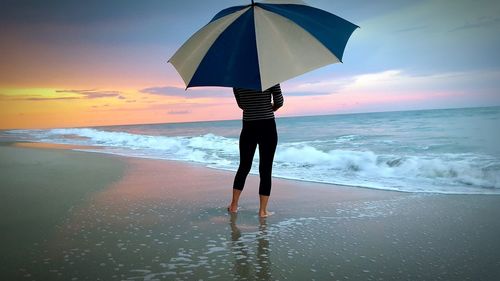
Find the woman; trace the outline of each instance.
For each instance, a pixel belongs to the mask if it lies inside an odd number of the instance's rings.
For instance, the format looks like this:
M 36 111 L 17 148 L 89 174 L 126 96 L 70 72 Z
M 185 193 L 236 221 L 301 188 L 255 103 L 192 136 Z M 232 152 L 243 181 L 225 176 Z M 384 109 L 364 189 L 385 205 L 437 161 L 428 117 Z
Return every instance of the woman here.
M 234 180 L 232 201 L 227 210 L 234 213 L 237 212 L 239 199 L 245 183 L 246 178 L 251 168 L 253 159 L 257 145 L 259 146 L 259 154 L 260 160 L 259 165 L 260 183 L 259 188 L 260 202 L 259 217 L 267 217 L 274 213 L 267 211 L 267 206 L 270 194 L 271 186 L 271 178 L 273 161 L 278 139 L 274 114 L 283 104 L 283 98 L 280 85 L 278 84 L 262 92 L 253 90 L 238 88 L 232 88 L 238 105 L 243 111 L 243 124 L 239 142 L 240 160 L 240 164 Z

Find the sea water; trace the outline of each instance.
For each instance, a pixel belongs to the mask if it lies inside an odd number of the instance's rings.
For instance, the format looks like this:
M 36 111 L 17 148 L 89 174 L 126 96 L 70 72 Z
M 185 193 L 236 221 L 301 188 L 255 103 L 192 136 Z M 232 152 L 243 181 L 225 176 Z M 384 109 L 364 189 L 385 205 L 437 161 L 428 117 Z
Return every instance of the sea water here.
M 276 177 L 305 181 L 401 191 L 464 194 L 500 194 L 500 107 L 428 110 L 300 117 L 276 118 L 279 141 L 272 174 Z M 226 121 L 91 127 L 83 128 L 60 128 L 37 130 L 8 130 L 0 132 L 1 138 L 25 141 L 94 146 L 97 148 L 80 150 L 148 158 L 175 160 L 200 164 L 212 168 L 235 171 L 239 162 L 238 140 L 241 127 L 241 120 Z M 258 152 L 251 173 L 258 174 Z

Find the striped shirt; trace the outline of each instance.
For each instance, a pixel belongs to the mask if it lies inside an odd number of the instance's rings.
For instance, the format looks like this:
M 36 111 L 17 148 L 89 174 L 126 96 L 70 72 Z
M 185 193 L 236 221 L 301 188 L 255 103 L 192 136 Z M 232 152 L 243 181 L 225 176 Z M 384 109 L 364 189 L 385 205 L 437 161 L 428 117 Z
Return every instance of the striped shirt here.
M 259 91 L 240 88 L 233 88 L 233 92 L 235 96 L 238 105 L 243 111 L 243 120 L 248 121 L 260 120 L 267 119 L 274 119 L 274 111 L 281 107 L 284 101 L 279 83 L 278 84 L 264 91 Z M 274 103 L 274 109 L 271 100 L 271 96 Z

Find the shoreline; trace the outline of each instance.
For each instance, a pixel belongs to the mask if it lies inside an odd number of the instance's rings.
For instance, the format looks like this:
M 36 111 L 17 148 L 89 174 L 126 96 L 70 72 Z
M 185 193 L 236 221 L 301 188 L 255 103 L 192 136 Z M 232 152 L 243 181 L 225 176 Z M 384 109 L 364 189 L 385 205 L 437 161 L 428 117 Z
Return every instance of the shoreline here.
M 73 278 L 97 280 L 173 280 L 205 279 L 230 280 L 241 278 L 316 280 L 378 280 L 493 280 L 500 275 L 500 243 L 497 238 L 500 231 L 500 196 L 424 194 L 349 187 L 274 178 L 269 208 L 275 215 L 263 220 L 258 218 L 258 176 L 249 175 L 241 200 L 239 213 L 231 216 L 225 209 L 230 199 L 230 189 L 234 173 L 175 161 L 130 157 L 108 154 L 69 150 L 67 146 L 55 148 L 0 145 L 0 155 L 3 210 L 5 214 L 19 214 L 17 218 L 10 215 L 1 219 L 5 245 L 2 280 L 69 280 Z
M 206 172 L 211 171 L 217 174 L 221 177 L 234 177 L 235 171 L 227 170 L 205 166 L 199 163 L 165 159 L 161 158 L 153 158 L 125 155 L 106 152 L 90 151 L 84 149 L 100 150 L 100 147 L 90 146 L 85 146 L 66 144 L 60 144 L 40 142 L 23 142 L 13 142 L 3 143 L 8 146 L 31 149 L 54 150 L 70 151 L 77 153 L 100 155 L 107 157 L 115 158 L 125 162 L 135 161 L 142 162 L 142 161 L 147 162 L 151 161 L 159 164 L 172 165 L 178 166 L 180 168 L 188 168 L 204 170 Z M 355 190 L 359 189 L 358 192 L 366 191 L 378 193 L 378 191 L 389 194 L 404 194 L 408 195 L 415 194 L 420 194 L 420 192 L 414 192 L 395 190 L 373 188 L 360 186 L 329 183 L 277 177 L 273 176 L 273 182 L 277 182 L 281 185 L 292 185 L 296 187 L 318 188 L 327 189 L 332 188 L 350 190 Z M 258 174 L 254 174 L 250 173 L 247 180 L 253 182 L 253 185 L 258 184 Z M 422 192 L 422 194 L 434 194 L 439 195 L 439 193 L 428 193 Z M 476 194 L 480 196 L 485 194 Z M 470 194 L 462 194 L 466 195 Z
M 10 142 L 0 142 L 0 145 L 39 149 L 52 149 L 65 150 L 82 153 L 88 153 L 102 155 L 108 155 L 114 157 L 123 158 L 123 160 L 130 159 L 140 159 L 165 162 L 166 163 L 173 163 L 185 166 L 192 166 L 197 168 L 223 172 L 233 176 L 236 171 L 210 167 L 200 163 L 166 159 L 134 156 L 105 152 L 98 152 L 102 147 L 94 146 L 87 146 L 67 144 L 62 144 L 42 142 L 20 141 L 12 141 Z M 340 184 L 317 181 L 313 181 L 273 176 L 273 180 L 287 181 L 299 184 L 309 185 L 309 184 L 327 187 L 357 188 L 361 189 L 385 191 L 390 192 L 405 193 L 409 194 L 416 193 L 441 194 L 440 193 L 422 192 L 416 192 L 396 190 L 358 186 L 354 185 Z M 258 177 L 258 174 L 250 173 L 248 177 Z M 85 149 L 98 150 L 96 151 L 90 151 Z M 479 194 L 482 195 L 490 195 L 488 194 Z
M 42 142 L 22 141 L 9 141 L 7 142 L 0 142 L 0 146 L 2 145 L 31 148 L 48 149 L 60 149 L 86 153 L 92 153 L 116 156 L 126 158 L 134 158 L 150 160 L 154 160 L 177 163 L 184 165 L 192 165 L 198 168 L 229 172 L 234 174 L 236 171 L 225 169 L 210 167 L 200 163 L 158 158 L 135 156 L 106 152 L 98 152 L 104 147 L 67 144 L 62 144 Z M 334 183 L 319 181 L 299 179 L 282 177 L 273 175 L 273 180 L 282 180 L 303 183 L 316 184 L 336 187 L 357 188 L 361 189 L 374 190 L 412 194 L 443 195 L 469 195 L 492 196 L 500 196 L 500 193 L 477 193 L 455 192 L 412 191 L 400 190 L 391 188 L 375 187 Z M 258 176 L 258 173 L 250 173 L 249 176 Z

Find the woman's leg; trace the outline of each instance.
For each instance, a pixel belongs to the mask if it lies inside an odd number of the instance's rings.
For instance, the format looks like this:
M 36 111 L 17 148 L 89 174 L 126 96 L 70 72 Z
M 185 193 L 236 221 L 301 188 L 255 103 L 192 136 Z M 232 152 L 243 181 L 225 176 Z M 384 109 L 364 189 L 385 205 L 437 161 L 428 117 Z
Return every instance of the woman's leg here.
M 236 212 L 239 200 L 239 198 L 244 187 L 247 176 L 251 169 L 252 164 L 257 144 L 255 134 L 244 125 L 242 131 L 240 135 L 239 145 L 240 155 L 240 162 L 239 167 L 234 180 L 232 201 L 229 210 L 233 212 Z
M 272 180 L 272 169 L 274 157 L 277 145 L 278 139 L 275 122 L 274 119 L 266 122 L 266 126 L 263 126 L 262 134 L 259 140 L 259 153 L 260 161 L 259 165 L 260 183 L 259 189 L 260 201 L 260 207 L 259 214 L 261 217 L 269 215 L 267 211 L 267 205 L 271 190 Z
M 268 201 L 270 196 L 260 195 L 259 194 L 260 200 L 259 217 L 264 218 L 274 214 L 274 212 L 271 212 L 267 210 Z
M 237 212 L 239 200 L 242 190 L 237 189 L 233 188 L 233 190 L 232 199 L 229 208 L 228 206 L 228 211 L 235 213 Z

